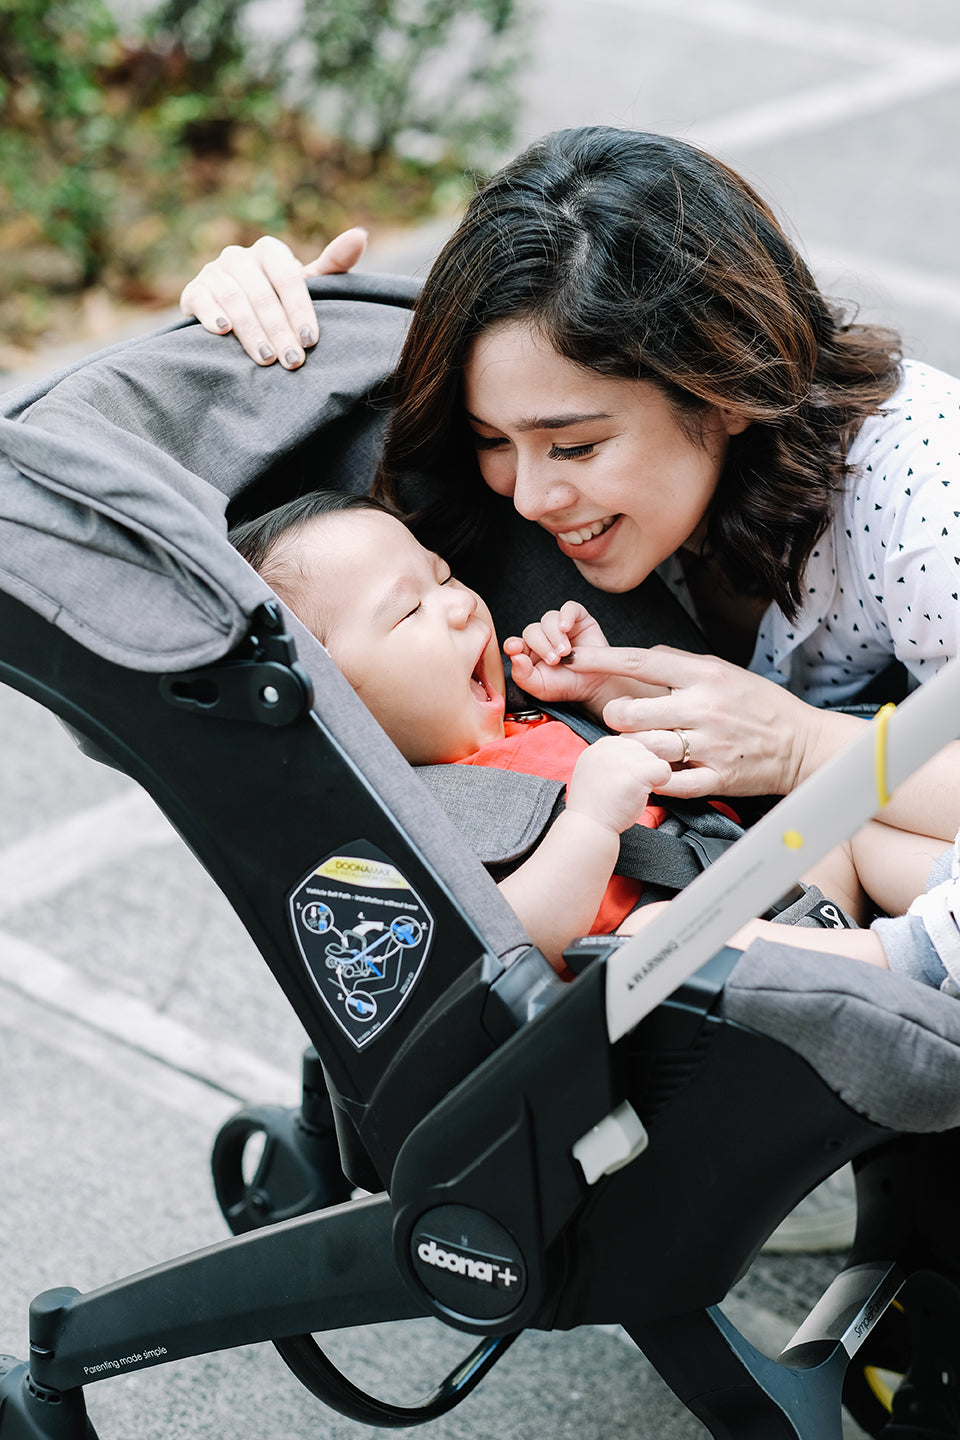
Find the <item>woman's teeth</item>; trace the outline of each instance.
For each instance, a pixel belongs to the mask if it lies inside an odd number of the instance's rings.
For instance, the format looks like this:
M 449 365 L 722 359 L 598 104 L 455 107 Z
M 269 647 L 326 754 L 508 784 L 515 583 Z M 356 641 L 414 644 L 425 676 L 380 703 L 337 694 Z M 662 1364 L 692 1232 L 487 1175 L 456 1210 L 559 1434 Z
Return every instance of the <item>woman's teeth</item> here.
M 580 545 L 608 530 L 619 516 L 614 515 L 597 521 L 588 526 L 573 531 L 560 533 L 558 538 L 565 543 L 573 545 Z

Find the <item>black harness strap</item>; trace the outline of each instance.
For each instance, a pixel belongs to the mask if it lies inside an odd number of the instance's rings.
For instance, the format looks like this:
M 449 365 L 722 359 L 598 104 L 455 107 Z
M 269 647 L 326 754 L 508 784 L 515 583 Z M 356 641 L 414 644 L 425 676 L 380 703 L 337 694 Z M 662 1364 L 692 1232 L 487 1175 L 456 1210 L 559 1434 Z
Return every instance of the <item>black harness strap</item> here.
M 686 828 L 680 833 L 665 828 L 652 829 L 639 825 L 632 826 L 621 835 L 620 855 L 613 873 L 637 880 L 671 894 L 683 888 L 722 854 L 744 832 L 741 827 L 702 800 L 682 800 L 651 794 L 649 803 L 661 806 Z M 612 733 L 596 721 L 574 710 L 537 701 L 536 706 L 540 711 L 560 721 L 590 744 Z M 553 820 L 564 806 L 560 799 L 554 808 Z

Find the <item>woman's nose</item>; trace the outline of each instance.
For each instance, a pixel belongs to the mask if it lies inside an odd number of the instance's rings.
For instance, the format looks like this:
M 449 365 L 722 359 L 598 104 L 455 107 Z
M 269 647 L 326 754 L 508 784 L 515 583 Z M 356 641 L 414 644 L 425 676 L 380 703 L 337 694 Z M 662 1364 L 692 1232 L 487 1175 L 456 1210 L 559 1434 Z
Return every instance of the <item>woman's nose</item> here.
M 537 522 L 546 516 L 571 508 L 576 498 L 574 488 L 569 483 L 558 478 L 549 466 L 518 459 L 513 496 L 514 509 L 525 518 Z

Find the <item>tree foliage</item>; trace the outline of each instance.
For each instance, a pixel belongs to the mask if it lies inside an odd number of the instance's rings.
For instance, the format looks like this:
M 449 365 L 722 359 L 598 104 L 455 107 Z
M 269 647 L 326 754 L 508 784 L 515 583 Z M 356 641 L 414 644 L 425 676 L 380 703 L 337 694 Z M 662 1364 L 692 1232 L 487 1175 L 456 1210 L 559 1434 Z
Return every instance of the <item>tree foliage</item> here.
M 380 216 L 402 219 L 423 211 L 448 179 L 499 156 L 509 143 L 516 102 L 514 83 L 521 52 L 520 0 L 304 0 L 296 31 L 266 44 L 249 26 L 252 0 L 159 0 L 134 28 L 120 25 L 105 0 L 0 0 L 0 253 L 47 254 L 42 286 L 85 287 L 105 282 L 135 294 L 167 263 L 184 274 L 186 238 L 209 250 L 224 243 L 224 214 L 232 216 L 231 240 L 271 227 L 293 238 Z M 0 272 L 0 327 L 6 303 L 26 305 L 21 269 L 5 262 Z
M 476 163 L 478 148 L 485 160 L 511 142 L 517 99 L 512 83 L 521 57 L 517 0 L 305 0 L 300 39 L 310 44 L 312 89 L 332 130 L 356 153 L 368 155 L 371 170 L 406 144 L 426 153 Z
M 83 283 L 91 283 L 102 269 L 109 243 L 109 217 L 114 197 L 113 167 L 118 157 L 119 121 L 102 106 L 98 78 L 100 67 L 107 62 L 115 37 L 115 25 L 101 0 L 65 0 L 53 6 L 46 0 L 0 0 L 0 184 L 8 193 L 11 211 L 31 210 L 46 237 L 78 258 Z

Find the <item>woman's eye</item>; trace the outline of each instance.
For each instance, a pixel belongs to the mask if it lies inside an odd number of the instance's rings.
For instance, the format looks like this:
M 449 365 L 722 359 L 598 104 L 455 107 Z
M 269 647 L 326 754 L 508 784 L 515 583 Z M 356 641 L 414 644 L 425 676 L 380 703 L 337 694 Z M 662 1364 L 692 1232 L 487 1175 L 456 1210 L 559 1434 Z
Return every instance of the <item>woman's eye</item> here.
M 423 602 L 419 602 L 414 606 L 401 618 L 404 620 L 411 617 L 420 611 Z
M 547 458 L 558 460 L 576 459 L 590 454 L 595 448 L 594 443 L 567 447 L 562 447 L 552 444 Z
M 505 437 L 484 437 L 474 432 L 473 438 L 476 449 L 481 450 L 492 450 L 503 446 L 507 444 Z

